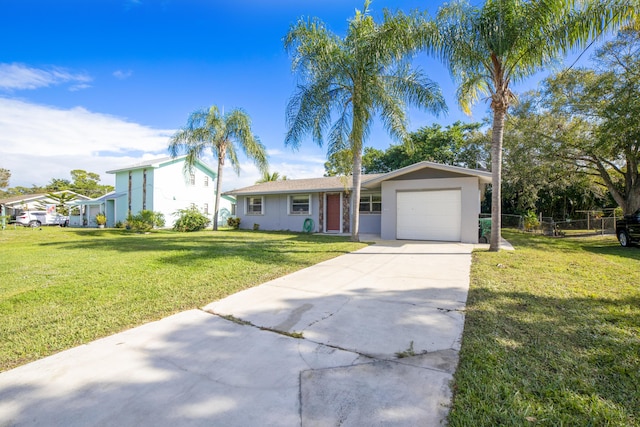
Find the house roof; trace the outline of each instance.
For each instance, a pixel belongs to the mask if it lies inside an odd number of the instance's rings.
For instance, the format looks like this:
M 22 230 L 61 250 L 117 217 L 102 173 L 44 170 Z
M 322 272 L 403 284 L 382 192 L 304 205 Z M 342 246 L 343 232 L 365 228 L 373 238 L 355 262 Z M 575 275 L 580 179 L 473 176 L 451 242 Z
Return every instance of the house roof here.
M 281 193 L 282 194 L 287 194 L 305 192 L 316 192 L 343 191 L 352 187 L 352 178 L 343 176 L 333 176 L 331 177 L 301 179 L 291 179 L 267 182 L 225 192 L 225 194 L 235 196 L 249 194 L 253 195 Z M 384 174 L 372 174 L 368 175 L 362 175 L 362 188 L 366 188 L 367 183 L 372 179 L 377 178 Z
M 26 202 L 37 199 L 42 198 L 46 196 L 46 193 L 39 193 L 35 194 L 23 194 L 2 199 L 0 199 L 0 204 L 6 205 L 7 204 L 11 204 L 15 202 Z
M 393 179 L 408 174 L 425 169 L 447 172 L 461 175 L 478 177 L 482 183 L 490 183 L 492 178 L 491 172 L 475 169 L 471 169 L 457 166 L 447 165 L 426 161 L 423 161 L 382 175 L 382 176 L 369 182 L 369 185 L 375 185 L 387 180 Z
M 338 176 L 329 177 L 287 180 L 267 182 L 229 191 L 224 194 L 235 195 L 287 194 L 305 192 L 318 192 L 341 191 L 352 188 L 352 177 Z M 365 190 L 378 188 L 383 181 L 398 178 L 404 175 L 428 169 L 456 175 L 478 177 L 482 183 L 491 183 L 491 172 L 446 165 L 424 161 L 385 174 L 370 174 L 362 175 L 361 188 Z
M 147 168 L 160 168 L 164 166 L 178 162 L 182 162 L 186 157 L 186 155 L 175 157 L 165 157 L 153 159 L 133 164 L 125 167 L 112 170 L 106 171 L 106 173 L 114 174 L 119 172 L 123 172 Z M 197 159 L 195 162 L 203 168 L 213 176 L 217 173 L 207 164 L 201 160 Z
M 114 200 L 127 194 L 126 192 L 121 192 L 117 193 L 113 191 L 101 196 L 93 199 L 72 201 L 68 204 L 73 205 L 92 205 L 101 204 L 108 200 Z
M 117 169 L 106 171 L 106 173 L 114 173 L 124 171 L 134 170 L 138 169 L 151 167 L 153 168 L 157 168 L 166 163 L 174 159 L 170 157 L 161 157 L 163 158 L 158 158 L 136 163 Z
M 0 205 L 11 205 L 36 201 L 40 199 L 46 199 L 50 193 L 35 193 L 33 194 L 26 194 L 18 195 L 3 199 L 0 200 Z M 89 197 L 76 193 L 70 190 L 63 190 L 51 192 L 51 194 L 70 193 L 74 194 L 79 199 L 83 199 L 87 200 Z

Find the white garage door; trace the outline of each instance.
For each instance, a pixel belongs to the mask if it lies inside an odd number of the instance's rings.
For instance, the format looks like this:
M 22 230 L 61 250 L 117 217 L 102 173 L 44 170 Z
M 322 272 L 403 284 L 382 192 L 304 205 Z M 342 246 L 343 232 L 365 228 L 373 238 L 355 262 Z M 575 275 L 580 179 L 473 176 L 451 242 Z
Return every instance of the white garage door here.
M 439 191 L 410 191 L 397 193 L 397 239 L 449 241 L 461 241 L 461 190 L 441 190 Z

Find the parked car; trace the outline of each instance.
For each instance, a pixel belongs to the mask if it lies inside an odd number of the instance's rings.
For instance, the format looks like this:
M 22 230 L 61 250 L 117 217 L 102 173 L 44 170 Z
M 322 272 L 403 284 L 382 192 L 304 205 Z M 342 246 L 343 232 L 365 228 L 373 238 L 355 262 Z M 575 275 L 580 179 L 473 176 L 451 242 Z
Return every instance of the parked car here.
M 44 211 L 23 211 L 23 212 L 16 214 L 14 222 L 23 226 L 38 227 L 45 225 L 56 225 L 64 227 L 69 226 L 69 217 L 56 213 L 51 214 Z
M 616 234 L 621 245 L 624 247 L 630 246 L 631 244 L 640 242 L 640 209 L 632 215 L 626 215 L 621 219 L 616 222 Z

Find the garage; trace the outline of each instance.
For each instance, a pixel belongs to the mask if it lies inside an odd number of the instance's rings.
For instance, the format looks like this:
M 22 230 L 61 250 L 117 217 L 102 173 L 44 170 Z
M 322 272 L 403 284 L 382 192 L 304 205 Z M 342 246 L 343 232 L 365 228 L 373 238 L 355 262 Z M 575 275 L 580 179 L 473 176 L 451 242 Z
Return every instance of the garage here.
M 405 240 L 461 241 L 461 189 L 449 190 L 407 191 L 399 191 L 395 194 L 397 198 L 396 239 Z

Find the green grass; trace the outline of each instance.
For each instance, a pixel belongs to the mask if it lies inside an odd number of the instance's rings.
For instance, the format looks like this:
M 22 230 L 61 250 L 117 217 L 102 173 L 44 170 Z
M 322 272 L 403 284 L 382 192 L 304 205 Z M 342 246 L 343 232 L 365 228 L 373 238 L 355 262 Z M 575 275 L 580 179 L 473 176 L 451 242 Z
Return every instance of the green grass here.
M 135 234 L 120 230 L 76 229 L 53 227 L 35 229 L 10 227 L 0 233 L 0 372 L 89 341 L 184 310 L 198 308 L 227 295 L 365 246 L 340 237 L 271 232 L 211 231 L 184 233 L 160 231 L 149 234 Z
M 640 248 L 621 248 L 611 236 L 561 239 L 512 233 L 504 233 L 516 248 L 515 252 L 475 252 L 460 360 L 454 383 L 454 400 L 448 423 L 454 426 L 640 426 Z

